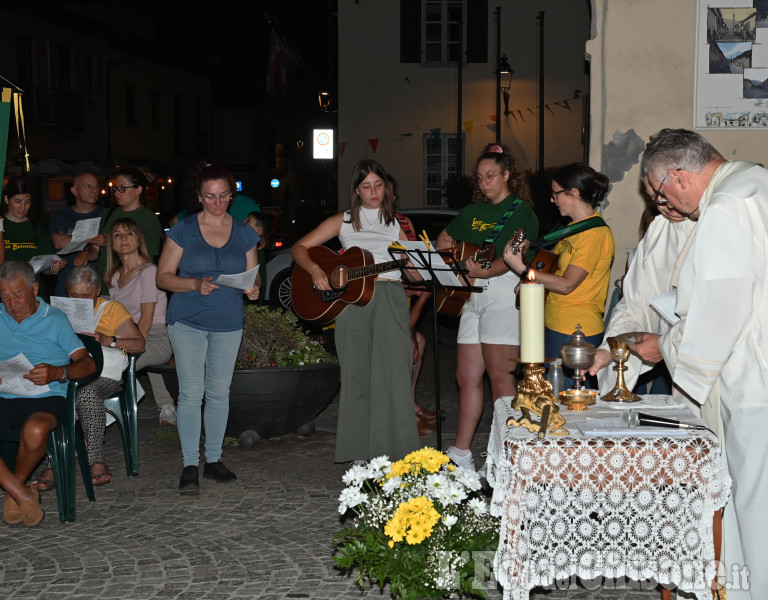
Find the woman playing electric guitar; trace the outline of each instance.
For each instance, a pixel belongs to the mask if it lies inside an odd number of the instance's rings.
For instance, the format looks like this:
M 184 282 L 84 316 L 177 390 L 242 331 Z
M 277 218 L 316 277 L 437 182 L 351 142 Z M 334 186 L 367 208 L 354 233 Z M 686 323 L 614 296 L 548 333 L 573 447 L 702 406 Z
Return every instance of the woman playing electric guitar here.
M 335 337 L 342 378 L 335 455 L 335 462 L 371 459 L 381 455 L 388 455 L 391 460 L 397 460 L 420 447 L 411 393 L 412 351 L 408 306 L 400 271 L 389 271 L 376 276 L 375 292 L 369 303 L 363 306 L 350 303 L 337 318 Z M 313 286 L 320 291 L 332 291 L 328 275 L 310 256 L 309 249 L 338 236 L 344 248 L 358 247 L 371 252 L 376 264 L 391 261 L 387 248 L 394 240 L 408 240 L 396 217 L 393 193 L 387 183 L 387 174 L 380 164 L 371 160 L 362 160 L 353 169 L 351 185 L 351 209 L 328 218 L 315 229 L 295 243 L 291 252 L 297 264 L 311 275 Z
M 470 277 L 475 278 L 475 285 L 485 288 L 481 293 L 473 293 L 461 314 L 457 342 L 457 382 L 459 386 L 458 428 L 454 444 L 446 453 L 459 466 L 475 470 L 470 447 L 483 410 L 484 399 L 483 378 L 486 371 L 490 379 L 493 399 L 516 395 L 515 372 L 519 355 L 519 313 L 515 307 L 514 289 L 520 279 L 503 262 L 502 253 L 507 242 L 519 228 L 524 228 L 533 239 L 538 235 L 538 220 L 532 208 L 520 198 L 525 188 L 514 159 L 507 149 L 495 144 L 489 144 L 477 160 L 475 172 L 476 190 L 473 204 L 468 205 L 446 228 L 437 239 L 438 250 L 455 246 L 457 241 L 468 242 L 478 246 L 488 243 L 496 244 L 496 255 L 487 270 L 470 257 L 464 263 Z
M 558 269 L 553 273 L 535 272 L 536 281 L 543 284 L 548 292 L 545 308 L 545 356 L 559 358 L 561 345 L 570 341 L 576 326 L 580 324 L 588 342 L 599 347 L 604 329 L 603 316 L 610 279 L 610 269 L 614 254 L 614 240 L 610 229 L 595 210 L 605 197 L 609 182 L 606 176 L 581 163 L 573 163 L 558 170 L 553 177 L 550 201 L 555 203 L 561 214 L 572 219 L 554 249 L 558 257 Z M 526 279 L 529 269 L 521 260 L 526 248 L 524 242 L 519 253 L 513 253 L 509 247 L 504 250 L 503 259 L 512 270 Z M 574 384 L 566 372 L 566 389 Z

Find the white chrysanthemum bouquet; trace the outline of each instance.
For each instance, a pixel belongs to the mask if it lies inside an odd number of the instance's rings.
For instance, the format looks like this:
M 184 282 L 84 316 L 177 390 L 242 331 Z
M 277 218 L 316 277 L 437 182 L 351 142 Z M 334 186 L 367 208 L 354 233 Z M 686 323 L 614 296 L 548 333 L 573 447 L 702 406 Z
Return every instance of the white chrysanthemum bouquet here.
M 389 582 L 392 597 L 401 599 L 436 598 L 455 592 L 465 595 L 487 597 L 481 585 L 489 576 L 488 562 L 498 544 L 499 520 L 489 514 L 487 504 L 480 494 L 480 478 L 475 472 L 454 466 L 446 455 L 432 448 L 424 448 L 408 455 L 402 460 L 392 463 L 384 456 L 350 468 L 343 478 L 346 488 L 341 492 L 339 512 L 343 515 L 350 511 L 355 513 L 351 525 L 337 535 L 335 561 L 340 569 L 351 572 L 357 569 L 355 579 L 362 589 L 367 580 L 382 587 Z

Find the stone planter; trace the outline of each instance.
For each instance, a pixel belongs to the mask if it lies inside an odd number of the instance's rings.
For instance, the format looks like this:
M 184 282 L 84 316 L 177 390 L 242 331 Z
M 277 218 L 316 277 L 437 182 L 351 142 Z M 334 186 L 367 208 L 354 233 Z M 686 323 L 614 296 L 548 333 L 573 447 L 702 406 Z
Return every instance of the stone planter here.
M 335 395 L 340 385 L 340 369 L 338 363 L 323 364 L 289 367 L 273 367 L 257 369 L 239 369 L 234 371 L 230 395 L 230 408 L 226 435 L 237 437 L 244 431 L 253 430 L 262 438 L 275 437 L 299 430 L 302 435 L 310 435 L 314 430 L 314 417 L 327 407 Z M 173 398 L 178 399 L 178 384 L 175 368 L 167 366 L 150 368 L 162 374 L 166 387 Z

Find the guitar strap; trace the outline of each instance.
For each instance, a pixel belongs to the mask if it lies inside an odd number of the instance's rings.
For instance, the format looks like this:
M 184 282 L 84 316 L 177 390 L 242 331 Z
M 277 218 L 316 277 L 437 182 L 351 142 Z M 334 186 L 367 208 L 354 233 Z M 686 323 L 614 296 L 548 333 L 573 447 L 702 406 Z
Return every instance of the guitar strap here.
M 484 246 L 492 244 L 504 228 L 519 206 L 523 204 L 523 200 L 516 198 L 510 205 L 499 220 L 486 238 L 483 243 Z
M 409 241 L 417 241 L 417 237 L 410 227 L 408 220 L 405 216 L 399 213 L 395 213 L 395 216 L 399 223 L 401 228 Z
M 532 248 L 546 248 L 554 245 L 561 240 L 570 236 L 593 228 L 607 225 L 601 216 L 593 216 L 576 223 L 554 231 L 541 237 L 532 244 Z

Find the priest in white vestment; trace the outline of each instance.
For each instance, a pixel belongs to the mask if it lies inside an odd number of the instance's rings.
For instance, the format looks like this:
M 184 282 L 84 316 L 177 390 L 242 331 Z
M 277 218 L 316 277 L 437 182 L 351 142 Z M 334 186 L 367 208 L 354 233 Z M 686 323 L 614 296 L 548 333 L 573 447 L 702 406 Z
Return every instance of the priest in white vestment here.
M 720 409 L 725 454 L 733 482 L 732 497 L 726 509 L 724 530 L 725 544 L 724 560 L 728 600 L 764 600 L 768 595 L 768 515 L 765 508 L 768 497 L 768 437 L 764 428 L 768 421 L 768 170 L 756 164 L 726 160 L 701 136 L 691 131 L 664 129 L 650 139 L 643 156 L 642 169 L 645 185 L 656 201 L 661 196 L 679 212 L 699 222 L 690 246 L 684 248 L 670 282 L 677 292 L 675 312 L 681 319 L 661 336 L 647 335 L 631 348 L 647 361 L 665 359 L 676 386 L 701 405 L 708 400 Z
M 616 374 L 614 370 L 606 367 L 612 364 L 607 339 L 624 333 L 639 332 L 664 333 L 668 327 L 650 305 L 653 299 L 670 289 L 672 272 L 678 256 L 693 228 L 693 223 L 662 204 L 659 208 L 661 214 L 654 219 L 638 245 L 622 285 L 622 297 L 615 307 L 605 331 L 604 340 L 598 349 L 590 375 L 597 375 L 600 394 L 607 394 L 616 384 Z M 653 368 L 654 363 L 644 362 L 635 354 L 631 354 L 626 363 L 625 382 L 630 391 L 635 386 L 639 375 Z

